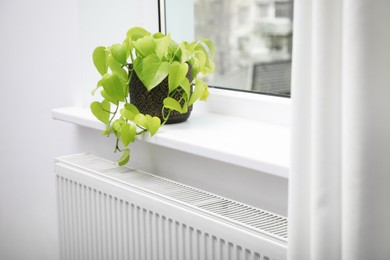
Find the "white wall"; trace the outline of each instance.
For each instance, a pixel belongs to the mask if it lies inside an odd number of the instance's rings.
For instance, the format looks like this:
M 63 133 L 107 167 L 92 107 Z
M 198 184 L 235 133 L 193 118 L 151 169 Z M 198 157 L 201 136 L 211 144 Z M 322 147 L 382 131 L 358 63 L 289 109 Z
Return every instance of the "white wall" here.
M 0 0 L 0 94 L 1 100 L 0 123 L 0 259 L 9 260 L 37 259 L 42 260 L 58 260 L 58 244 L 55 183 L 53 168 L 53 160 L 55 156 L 87 151 L 111 159 L 117 158 L 112 152 L 114 139 L 101 137 L 99 132 L 57 121 L 51 120 L 51 109 L 81 103 L 84 95 L 88 95 L 93 86 L 87 86 L 81 72 L 84 68 L 80 44 L 78 15 L 79 6 L 77 0 Z M 148 144 L 139 143 L 132 148 L 132 162 L 133 166 L 156 173 L 217 193 L 277 212 L 285 214 L 287 202 L 287 180 L 276 177 L 271 177 L 254 171 Z M 129 11 L 129 27 L 138 25 L 153 29 L 157 18 L 153 5 L 154 0 L 142 1 L 129 0 L 135 8 Z M 178 164 L 174 158 L 179 158 L 184 160 Z
M 22 259 L 53 260 L 58 259 L 58 245 L 55 182 L 53 170 L 53 158 L 58 155 L 87 151 L 104 155 L 105 148 L 103 152 L 95 151 L 95 145 L 106 141 L 96 131 L 96 138 L 89 143 L 83 141 L 79 127 L 51 120 L 51 108 L 73 105 L 80 102 L 80 90 L 87 88 L 92 90 L 93 86 L 81 86 L 80 41 L 78 27 L 78 0 L 0 0 L 0 123 L 0 259 L 5 260 Z M 129 16 L 134 18 L 144 17 L 141 26 L 157 22 L 154 14 L 148 12 L 152 0 L 146 1 L 128 0 L 134 4 L 134 10 L 129 10 Z M 137 21 L 133 20 L 129 27 L 137 25 Z M 111 2 L 106 0 L 107 5 Z
M 56 200 L 52 161 L 55 154 L 77 151 L 74 141 L 75 127 L 70 125 L 59 125 L 51 119 L 51 108 L 72 104 L 75 89 L 79 83 L 79 62 L 77 54 L 77 17 L 75 1 L 62 1 L 40 0 L 36 1 L 20 0 L 1 0 L 0 5 L 0 74 L 1 106 L 0 119 L 1 123 L 0 136 L 0 259 L 8 260 L 17 259 L 57 259 L 57 229 L 55 204 Z
M 81 63 L 83 91 L 82 95 L 85 106 L 88 106 L 95 98 L 90 95 L 91 90 L 96 84 L 101 77 L 93 65 L 91 57 L 94 49 L 98 46 L 109 46 L 115 43 L 122 43 L 126 36 L 127 30 L 134 26 L 140 26 L 152 32 L 158 32 L 158 0 L 78 0 L 79 4 L 80 28 Z

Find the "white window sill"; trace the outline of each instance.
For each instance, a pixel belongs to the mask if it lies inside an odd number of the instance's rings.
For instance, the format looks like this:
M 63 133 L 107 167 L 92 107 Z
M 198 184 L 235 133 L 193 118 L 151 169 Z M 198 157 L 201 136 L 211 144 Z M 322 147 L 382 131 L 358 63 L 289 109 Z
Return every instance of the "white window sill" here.
M 190 118 L 186 122 L 162 127 L 156 135 L 151 139 L 147 134 L 138 138 L 143 141 L 209 158 L 252 169 L 262 172 L 286 178 L 288 178 L 289 166 L 289 161 L 290 127 L 286 125 L 271 123 L 267 123 L 259 121 L 201 111 L 193 111 Z M 88 108 L 74 107 L 52 109 L 53 118 L 102 131 L 104 130 L 104 125 L 94 118 Z

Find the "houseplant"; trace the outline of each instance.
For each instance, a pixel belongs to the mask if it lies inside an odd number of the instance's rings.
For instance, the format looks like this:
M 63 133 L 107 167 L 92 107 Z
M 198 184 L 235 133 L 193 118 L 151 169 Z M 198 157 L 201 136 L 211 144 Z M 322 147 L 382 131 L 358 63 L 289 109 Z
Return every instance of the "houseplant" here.
M 215 48 L 213 43 L 207 39 L 202 39 L 197 41 L 176 43 L 170 36 L 159 33 L 152 34 L 143 28 L 135 27 L 128 30 L 125 41 L 107 47 L 99 46 L 93 51 L 93 61 L 96 68 L 102 77 L 98 82 L 94 92 L 101 89 L 99 100 L 91 103 L 90 108 L 95 117 L 106 125 L 106 130 L 101 134 L 106 135 L 115 134 L 116 140 L 114 152 L 122 152 L 122 156 L 118 161 L 119 166 L 129 162 L 130 154 L 129 144 L 135 141 L 135 137 L 146 132 L 153 136 L 163 124 L 168 123 L 173 114 L 179 115 L 188 114 L 182 121 L 188 117 L 192 104 L 198 100 L 206 100 L 208 95 L 208 84 L 202 79 L 214 71 L 214 62 Z M 142 86 L 146 91 L 146 96 L 161 87 L 163 95 L 162 104 L 150 104 L 142 105 L 139 101 L 131 97 L 137 81 L 142 82 Z M 157 106 L 159 111 L 151 113 L 144 109 L 153 106 Z

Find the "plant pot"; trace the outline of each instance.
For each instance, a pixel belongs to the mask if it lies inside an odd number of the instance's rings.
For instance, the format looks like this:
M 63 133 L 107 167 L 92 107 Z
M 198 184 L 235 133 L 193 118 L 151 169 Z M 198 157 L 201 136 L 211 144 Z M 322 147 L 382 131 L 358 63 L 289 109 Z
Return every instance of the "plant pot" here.
M 158 85 L 150 91 L 148 92 L 146 88 L 141 81 L 134 71 L 129 85 L 130 103 L 134 104 L 138 109 L 141 113 L 159 117 L 161 121 L 164 121 L 162 113 L 163 107 L 163 100 L 167 97 L 169 88 L 168 87 L 168 78 L 166 78 Z M 181 114 L 177 111 L 172 111 L 166 123 L 169 124 L 178 123 L 186 121 L 189 117 L 191 113 L 192 109 L 192 104 L 188 109 L 188 113 Z M 183 90 L 181 89 L 172 97 L 178 101 L 182 97 Z M 191 83 L 192 77 L 192 73 L 190 68 L 188 74 L 187 72 L 187 77 Z M 164 108 L 164 115 L 168 115 L 168 110 Z M 183 105 L 184 101 L 180 104 Z

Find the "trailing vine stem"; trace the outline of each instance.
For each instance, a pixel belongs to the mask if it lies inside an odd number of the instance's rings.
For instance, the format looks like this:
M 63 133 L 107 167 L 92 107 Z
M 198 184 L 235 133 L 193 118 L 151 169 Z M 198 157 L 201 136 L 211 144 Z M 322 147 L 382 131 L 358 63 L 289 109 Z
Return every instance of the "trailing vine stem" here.
M 138 125 L 137 126 L 142 130 L 140 132 L 136 132 L 136 135 L 140 135 L 148 131 L 148 130 Z
M 116 107 L 115 111 L 111 114 L 113 114 L 110 120 L 109 119 L 109 123 L 110 125 L 112 121 L 115 117 L 118 111 L 119 105 L 118 103 L 116 106 Z
M 119 147 L 119 140 L 120 140 L 117 136 L 116 141 L 116 145 L 114 151 L 115 152 L 120 151 L 118 152 L 122 152 L 120 148 Z
M 161 124 L 161 126 L 165 125 L 167 122 L 172 112 L 172 111 L 171 109 L 167 109 L 169 110 L 167 116 L 165 116 L 165 107 L 163 107 L 162 110 L 162 116 L 164 120 Z
M 106 112 L 111 114 L 115 114 L 115 112 L 111 112 L 110 110 L 107 110 L 103 108 L 101 109 Z

